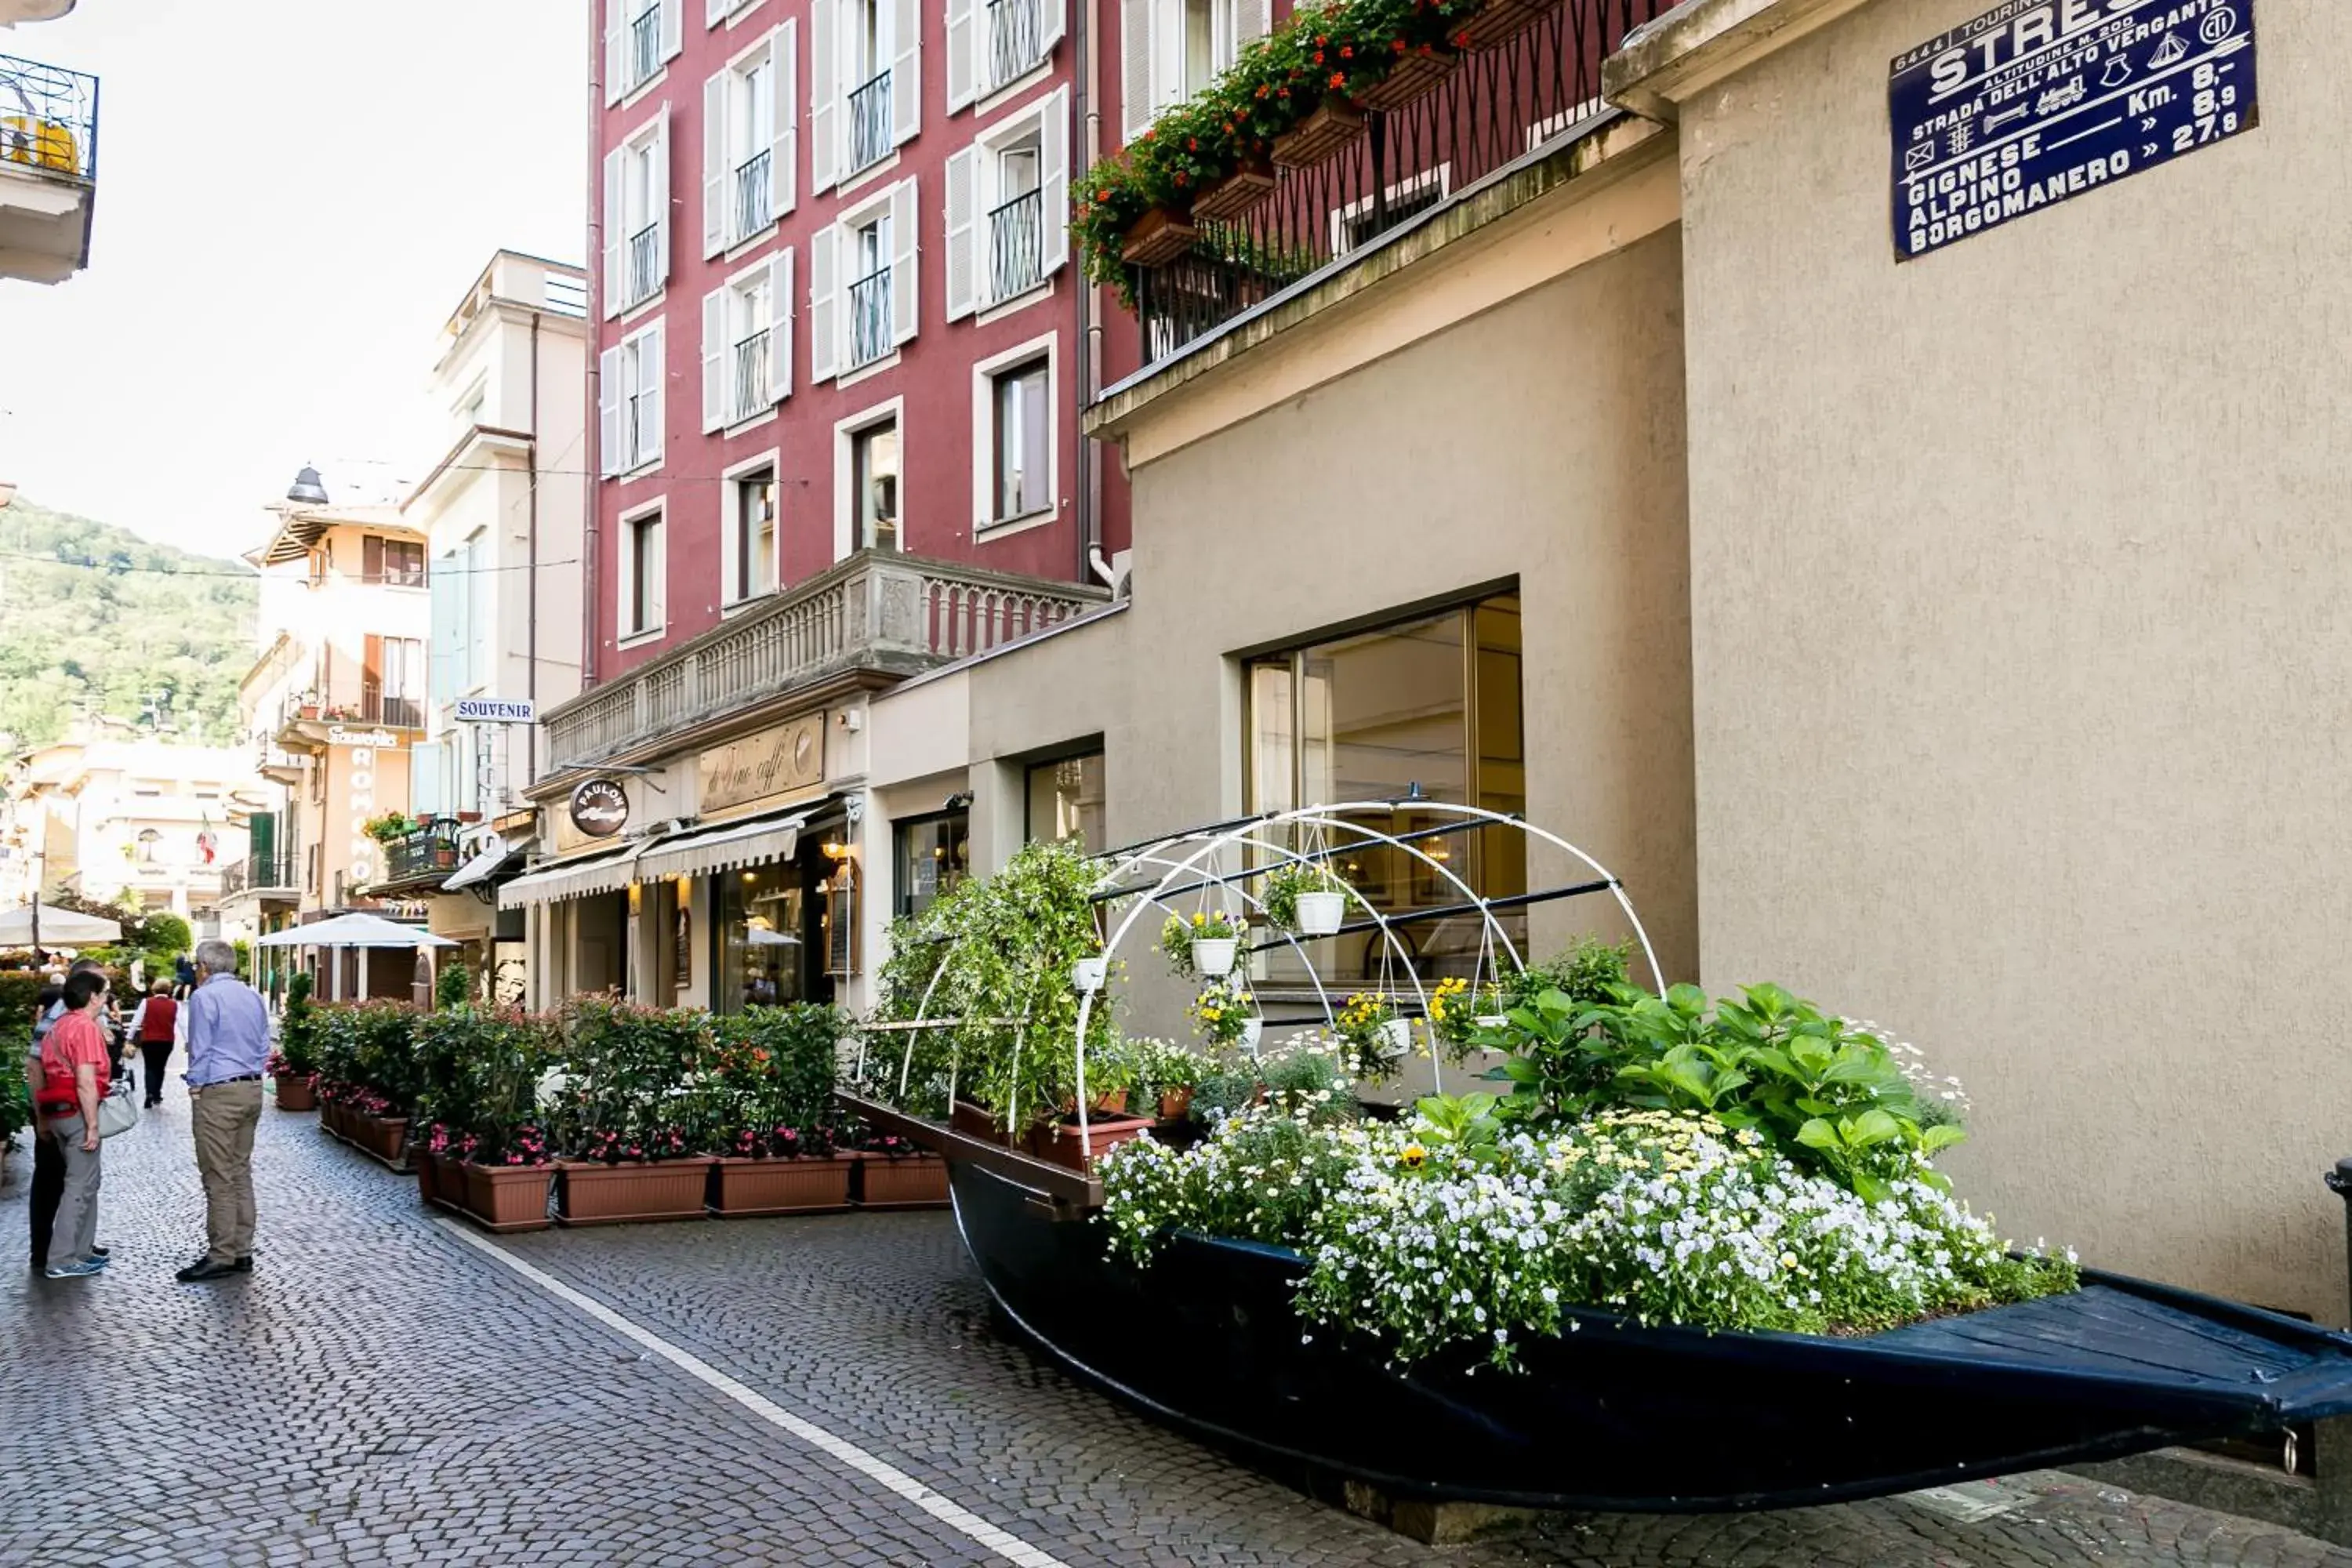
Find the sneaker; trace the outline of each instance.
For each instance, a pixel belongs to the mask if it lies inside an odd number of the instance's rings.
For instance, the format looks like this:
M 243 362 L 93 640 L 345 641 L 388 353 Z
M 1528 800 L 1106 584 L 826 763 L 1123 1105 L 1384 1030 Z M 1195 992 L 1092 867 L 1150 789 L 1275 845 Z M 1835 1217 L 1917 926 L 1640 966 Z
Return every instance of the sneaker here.
M 103 1259 L 90 1258 L 78 1264 L 48 1267 L 45 1271 L 45 1277 L 49 1279 L 77 1279 L 95 1276 L 103 1271 L 106 1266 Z
M 110 1258 L 111 1250 L 110 1246 L 98 1244 L 93 1244 L 91 1250 L 91 1256 L 99 1259 L 103 1260 Z

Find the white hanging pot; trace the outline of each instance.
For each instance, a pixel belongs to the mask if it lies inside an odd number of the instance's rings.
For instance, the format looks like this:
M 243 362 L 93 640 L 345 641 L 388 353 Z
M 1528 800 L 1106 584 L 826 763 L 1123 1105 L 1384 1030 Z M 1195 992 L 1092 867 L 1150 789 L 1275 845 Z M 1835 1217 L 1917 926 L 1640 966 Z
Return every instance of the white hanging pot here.
M 1473 1018 L 1474 1026 L 1483 1030 L 1498 1030 L 1507 1026 L 1509 1019 L 1504 1015 L 1482 1015 Z
M 1305 936 L 1328 936 L 1337 933 L 1343 923 L 1346 901 L 1344 893 L 1328 891 L 1298 893 L 1296 901 L 1297 931 Z
M 1191 945 L 1191 954 L 1194 969 L 1201 976 L 1220 977 L 1229 974 L 1234 968 L 1237 948 L 1237 940 L 1233 938 L 1202 938 L 1194 940 Z
M 1083 994 L 1093 994 L 1101 990 L 1106 979 L 1108 961 L 1107 956 L 1095 956 L 1078 959 L 1072 964 L 1072 979 L 1075 989 Z
M 1411 1025 L 1408 1019 L 1395 1018 L 1383 1022 L 1378 1028 L 1379 1052 L 1385 1058 L 1395 1058 L 1404 1056 L 1411 1046 Z

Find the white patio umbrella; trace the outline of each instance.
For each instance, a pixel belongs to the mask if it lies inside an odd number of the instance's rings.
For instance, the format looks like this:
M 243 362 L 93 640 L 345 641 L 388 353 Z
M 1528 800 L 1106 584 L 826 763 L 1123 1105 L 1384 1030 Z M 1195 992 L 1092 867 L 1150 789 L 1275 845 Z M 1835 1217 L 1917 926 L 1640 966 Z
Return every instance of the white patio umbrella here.
M 38 942 L 43 945 L 85 946 L 119 942 L 122 933 L 118 922 L 44 903 L 38 911 Z M 18 906 L 0 913 L 0 947 L 31 946 L 35 940 L 33 906 Z
M 384 948 L 412 949 L 456 946 L 456 942 L 418 927 L 403 924 L 364 912 L 352 912 L 320 921 L 296 926 L 256 940 L 255 947 Z M 360 1000 L 367 999 L 367 967 L 362 963 L 359 974 Z

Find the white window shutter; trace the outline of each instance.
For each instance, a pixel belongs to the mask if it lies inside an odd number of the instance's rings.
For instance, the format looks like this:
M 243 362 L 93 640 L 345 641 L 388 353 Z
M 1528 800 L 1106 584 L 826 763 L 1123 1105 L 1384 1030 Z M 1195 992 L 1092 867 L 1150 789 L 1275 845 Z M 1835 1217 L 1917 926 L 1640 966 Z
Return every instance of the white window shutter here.
M 1234 19 L 1234 33 L 1236 57 L 1240 47 L 1266 35 L 1271 30 L 1271 0 L 1232 0 Z
M 730 409 L 727 321 L 729 289 L 723 286 L 704 295 L 702 312 L 702 430 L 707 434 L 723 429 L 734 417 Z
M 719 256 L 727 247 L 733 226 L 730 205 L 727 135 L 730 72 L 722 69 L 706 80 L 703 100 L 704 178 L 702 184 L 704 258 Z
M 651 541 L 646 554 L 646 569 L 649 581 L 646 598 L 650 617 L 647 630 L 667 625 L 666 603 L 667 574 L 667 510 L 650 524 Z
M 1154 93 L 1153 0 L 1121 0 L 1121 110 L 1122 143 L 1133 143 L 1150 125 L 1153 119 Z
M 978 97 L 975 10 L 976 0 L 947 0 L 945 15 L 946 81 L 948 111 L 951 114 L 970 104 Z
M 1040 135 L 1039 179 L 1040 183 L 1040 258 L 1042 274 L 1049 278 L 1066 262 L 1069 249 L 1068 223 L 1070 209 L 1070 88 L 1060 88 L 1043 104 Z
M 1041 61 L 1050 56 L 1053 49 L 1066 32 L 1066 0 L 1039 0 L 1039 58 Z
M 839 308 L 835 294 L 836 253 L 841 231 L 836 225 L 828 225 L 817 230 L 810 239 L 811 274 L 809 334 L 811 381 L 821 382 L 835 376 L 839 357 Z
M 625 428 L 622 417 L 625 390 L 621 384 L 622 351 L 618 347 L 603 351 L 599 357 L 598 389 L 599 393 L 600 475 L 609 478 L 625 470 L 626 464 L 623 446 Z
M 623 184 L 624 149 L 614 148 L 604 159 L 602 222 L 604 237 L 603 309 L 606 320 L 616 318 L 624 308 L 624 267 L 625 216 L 624 211 Z
M 680 55 L 683 46 L 683 0 L 660 0 L 660 58 L 665 61 Z
M 664 327 L 657 323 L 647 330 L 641 341 L 639 375 L 646 415 L 645 428 L 646 441 L 634 455 L 638 465 L 657 464 L 663 459 L 666 426 L 666 350 Z
M 771 150 L 772 210 L 779 218 L 792 212 L 796 205 L 796 158 L 798 114 L 796 21 L 789 18 L 775 30 L 771 43 L 773 118 Z
M 945 168 L 946 197 L 945 319 L 951 321 L 972 314 L 976 304 L 976 238 L 978 161 L 983 150 L 969 146 L 950 155 Z
M 625 97 L 630 85 L 625 75 L 629 57 L 626 46 L 627 25 L 624 0 L 605 0 L 604 9 L 605 22 L 603 64 L 606 107 L 615 105 Z
M 791 393 L 792 341 L 791 327 L 793 312 L 793 251 L 788 247 L 777 253 L 769 262 L 769 298 L 771 313 L 767 374 L 770 402 L 780 403 Z
M 812 194 L 822 194 L 833 186 L 841 160 L 842 109 L 840 100 L 841 62 L 839 49 L 842 34 L 838 25 L 838 0 L 811 0 L 810 101 Z
M 671 110 L 666 103 L 662 110 L 653 143 L 649 219 L 656 228 L 655 240 L 656 258 L 653 287 L 656 292 L 667 284 L 671 266 L 671 237 L 669 188 L 672 148 L 670 136 Z
M 706 28 L 714 27 L 724 22 L 739 0 L 708 0 L 706 10 Z
M 919 223 L 916 177 L 910 176 L 892 188 L 889 205 L 892 235 L 891 282 L 893 344 L 902 344 L 915 337 L 919 324 L 918 245 Z
M 919 66 L 922 17 L 919 0 L 888 0 L 894 6 L 896 55 L 891 64 L 892 84 L 893 146 L 901 145 L 919 132 L 922 111 L 921 85 Z

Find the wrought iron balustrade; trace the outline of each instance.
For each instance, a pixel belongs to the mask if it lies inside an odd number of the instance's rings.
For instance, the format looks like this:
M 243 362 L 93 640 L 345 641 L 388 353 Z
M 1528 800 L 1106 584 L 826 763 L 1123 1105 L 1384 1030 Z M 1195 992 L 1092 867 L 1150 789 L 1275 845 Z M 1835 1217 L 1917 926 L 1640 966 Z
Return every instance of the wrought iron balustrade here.
M 1041 193 L 1033 189 L 1002 204 L 988 215 L 991 258 L 988 303 L 1008 300 L 1041 284 L 1044 277 L 1042 259 L 1043 211 Z
M 772 400 L 769 380 L 770 331 L 763 330 L 734 344 L 734 373 L 732 420 L 743 420 L 769 406 Z
M 845 105 L 848 121 L 848 160 L 845 174 L 853 174 L 880 161 L 892 150 L 891 123 L 892 100 L 890 70 L 884 68 L 849 94 Z
M 772 197 L 771 151 L 763 149 L 738 166 L 735 172 L 736 200 L 735 208 L 735 226 L 731 238 L 738 241 L 766 229 L 774 219 Z
M 96 77 L 11 56 L 0 55 L 0 172 L 32 174 L 65 182 L 93 184 L 97 175 L 99 81 Z
M 1098 588 L 1019 577 L 885 551 L 856 553 L 824 574 L 765 600 L 659 658 L 552 710 L 545 718 L 551 770 L 586 765 L 725 718 L 835 675 L 864 669 L 903 676 L 998 647 L 1108 602 Z
M 633 18 L 630 25 L 629 62 L 632 73 L 629 83 L 631 88 L 649 80 L 660 68 L 659 4 L 648 6 Z
M 239 893 L 267 889 L 292 890 L 298 888 L 296 861 L 290 854 L 275 854 L 249 856 L 221 868 L 220 889 L 224 898 Z
M 1271 190 L 1232 216 L 1197 220 L 1198 237 L 1186 252 L 1167 262 L 1130 268 L 1148 359 L 1163 359 L 1307 276 L 1609 110 L 1601 100 L 1601 62 L 1621 47 L 1627 32 L 1671 8 L 1671 0 L 1491 0 L 1489 16 L 1511 18 L 1517 30 L 1496 27 L 1491 42 L 1411 67 L 1426 90 L 1372 88 L 1367 96 L 1382 107 L 1340 104 L 1328 153 L 1293 166 L 1273 163 Z M 1202 201 L 1218 205 L 1213 186 Z
M 986 8 L 987 48 L 985 57 L 987 76 L 979 89 L 983 96 L 1018 79 L 1041 62 L 1043 55 L 1040 0 L 991 0 Z
M 385 884 L 399 884 L 453 873 L 461 863 L 455 826 L 435 823 L 420 832 L 394 840 L 384 847 L 384 869 L 379 880 Z
M 865 365 L 888 353 L 894 342 L 891 290 L 891 268 L 887 264 L 849 285 L 847 300 L 850 328 L 849 368 Z
M 649 224 L 630 236 L 627 242 L 628 258 L 628 303 L 633 304 L 649 298 L 660 285 L 659 225 Z

